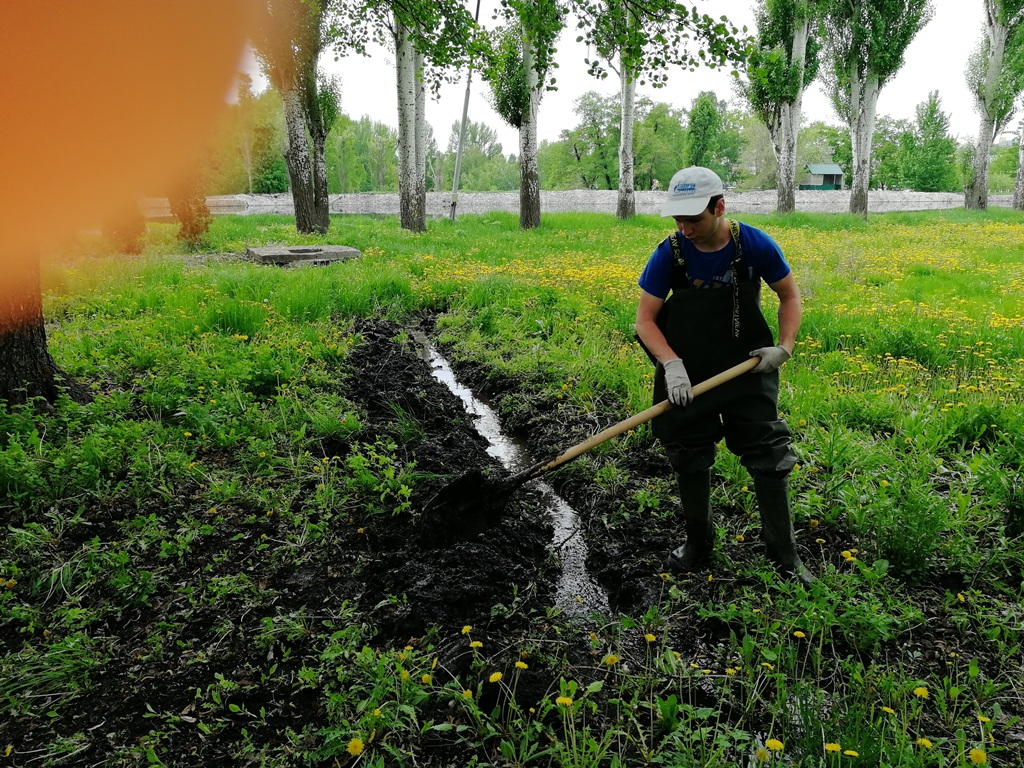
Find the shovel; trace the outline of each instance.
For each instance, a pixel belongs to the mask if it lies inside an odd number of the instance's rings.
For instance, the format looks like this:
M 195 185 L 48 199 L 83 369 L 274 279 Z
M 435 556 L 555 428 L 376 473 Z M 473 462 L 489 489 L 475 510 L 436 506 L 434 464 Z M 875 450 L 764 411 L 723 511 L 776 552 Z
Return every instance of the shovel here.
M 454 525 L 460 528 L 460 538 L 474 536 L 496 523 L 507 499 L 523 485 L 566 463 L 608 440 L 627 432 L 665 412 L 672 407 L 671 401 L 665 400 L 612 426 L 568 449 L 553 459 L 542 461 L 504 479 L 491 479 L 478 470 L 466 473 L 439 491 L 424 507 L 421 522 L 424 532 L 430 535 Z M 692 392 L 695 397 L 751 370 L 760 362 L 760 357 L 753 357 L 693 386 Z

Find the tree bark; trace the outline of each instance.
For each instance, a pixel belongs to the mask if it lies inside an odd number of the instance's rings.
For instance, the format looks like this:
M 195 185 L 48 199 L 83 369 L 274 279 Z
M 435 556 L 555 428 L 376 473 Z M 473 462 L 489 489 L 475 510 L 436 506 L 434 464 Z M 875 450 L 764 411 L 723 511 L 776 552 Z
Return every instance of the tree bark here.
M 987 210 L 988 176 L 991 148 L 998 128 L 996 115 L 994 113 L 997 90 L 1004 63 L 1007 32 L 1007 27 L 999 23 L 995 3 L 986 3 L 986 35 L 988 46 L 988 53 L 985 79 L 978 97 L 978 104 L 981 117 L 972 166 L 972 178 L 965 188 L 965 208 L 973 210 Z
M 88 389 L 70 379 L 55 363 L 48 350 L 41 299 L 38 260 L 29 260 L 24 270 L 5 276 L 5 290 L 0 295 L 0 401 L 6 401 L 8 407 L 26 404 L 36 398 L 42 398 L 49 405 L 55 402 L 62 389 L 78 402 L 87 402 L 93 399 Z
M 1022 120 L 1019 130 L 1020 132 L 1018 150 L 1018 166 L 1016 174 L 1014 192 L 1012 206 L 1014 210 L 1024 210 L 1024 120 Z
M 316 213 L 316 201 L 305 118 L 300 91 L 297 83 L 293 82 L 286 87 L 278 87 L 284 107 L 287 142 L 285 157 L 296 217 L 296 228 L 299 233 L 314 233 L 319 231 Z
M 779 113 L 777 126 L 773 129 L 769 126 L 778 163 L 777 213 L 790 213 L 796 211 L 795 198 L 797 167 L 797 141 L 800 127 L 802 110 L 802 98 L 806 85 L 803 80 L 806 58 L 806 49 L 811 19 L 807 18 L 795 25 L 791 47 L 790 66 L 792 71 L 797 73 L 800 79 L 794 100 L 781 103 Z
M 527 75 L 527 85 L 529 93 L 529 105 L 519 129 L 520 149 L 520 229 L 529 229 L 539 227 L 541 222 L 539 171 L 537 153 L 537 118 L 541 93 L 539 86 L 540 78 L 535 69 L 535 57 L 533 43 L 528 39 L 523 40 L 523 65 Z
M 869 75 L 862 83 L 858 78 L 856 72 L 851 72 L 851 126 L 853 175 L 849 213 L 860 215 L 866 219 L 868 214 L 871 150 L 879 88 L 878 75 Z
M 420 184 L 416 181 L 419 174 L 417 127 L 417 88 L 416 55 L 407 27 L 395 19 L 395 30 L 398 110 L 398 158 L 400 225 L 404 229 L 416 232 L 426 231 L 425 214 L 425 192 L 420 196 Z
M 328 232 L 330 225 L 328 185 L 328 176 L 326 160 L 326 141 L 327 137 L 322 130 L 312 132 L 313 152 L 312 160 L 314 207 L 313 213 L 314 221 L 314 231 L 321 234 Z
M 619 183 L 616 216 L 620 219 L 628 219 L 634 217 L 636 212 L 635 203 L 634 133 L 635 117 L 635 79 L 627 72 L 627 68 L 620 55 L 620 89 L 621 107 L 619 157 Z

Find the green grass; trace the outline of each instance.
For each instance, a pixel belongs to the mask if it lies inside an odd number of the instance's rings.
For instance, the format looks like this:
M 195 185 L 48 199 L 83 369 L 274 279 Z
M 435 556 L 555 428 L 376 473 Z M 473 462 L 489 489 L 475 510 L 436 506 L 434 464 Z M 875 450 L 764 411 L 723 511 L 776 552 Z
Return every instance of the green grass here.
M 1009 538 L 1024 506 L 1024 215 L 995 209 L 854 217 L 808 214 L 737 217 L 768 230 L 782 244 L 804 293 L 804 325 L 796 355 L 784 370 L 781 406 L 794 431 L 801 460 L 793 478 L 796 525 L 805 540 L 822 530 L 823 573 L 811 591 L 775 583 L 762 570 L 739 574 L 745 584 L 702 600 L 667 581 L 662 601 L 642 617 L 626 617 L 577 642 L 607 653 L 588 683 L 556 678 L 534 710 L 480 708 L 487 686 L 514 688 L 521 670 L 508 662 L 502 680 L 488 682 L 497 660 L 474 651 L 464 676 L 440 690 L 432 683 L 429 653 L 364 649 L 363 618 L 340 606 L 324 629 L 306 616 L 269 616 L 258 644 L 315 634 L 322 653 L 301 681 L 321 694 L 335 722 L 310 749 L 296 736 L 275 752 L 237 736 L 240 754 L 259 752 L 268 764 L 341 759 L 377 733 L 408 745 L 449 725 L 417 719 L 430 698 L 451 696 L 466 745 L 489 749 L 512 765 L 613 766 L 619 754 L 644 755 L 651 765 L 718 766 L 740 749 L 759 765 L 969 765 L 971 748 L 1020 758 L 1003 734 L 1019 727 L 1002 709 L 1020 707 L 1020 587 L 1024 566 L 1021 538 Z M 545 215 L 543 227 L 524 234 L 511 214 L 432 220 L 425 236 L 401 232 L 393 218 L 335 216 L 327 236 L 302 238 L 284 216 L 217 217 L 207 239 L 212 253 L 235 253 L 259 244 L 341 243 L 359 248 L 364 257 L 328 268 L 286 271 L 233 260 L 174 257 L 173 227 L 150 224 L 146 256 L 135 261 L 106 256 L 101 242 L 85 243 L 77 258 L 50 262 L 44 278 L 51 350 L 66 371 L 95 385 L 96 401 L 84 407 L 62 402 L 44 431 L 30 414 L 0 412 L 0 505 L 15 517 L 0 553 L 0 621 L 34 637 L 45 626 L 53 638 L 0 658 L 0 691 L 10 713 L 31 710 L 39 693 L 57 715 L 93 683 L 107 653 L 101 628 L 150 595 L 164 574 L 138 569 L 135 553 L 158 551 L 169 562 L 185 562 L 196 543 L 217 538 L 235 514 L 288 517 L 288 539 L 259 545 L 266 556 L 301 564 L 304 549 L 353 511 L 386 516 L 406 508 L 417 478 L 402 469 L 398 445 L 361 432 L 359 412 L 346 400 L 345 374 L 354 318 L 379 314 L 401 320 L 425 309 L 439 314 L 437 330 L 452 356 L 521 382 L 524 394 L 619 418 L 649 405 L 652 370 L 631 336 L 638 273 L 667 227 L 654 216 L 623 222 L 598 214 Z M 973 659 L 947 656 L 931 668 L 883 653 L 925 625 L 923 586 L 930 602 L 1007 663 L 981 672 Z M 668 639 L 695 612 L 733 628 L 732 642 L 715 653 L 722 665 L 707 673 L 674 655 Z M 261 587 L 242 578 L 217 576 L 186 597 L 197 607 L 260 599 Z M 629 487 L 615 453 L 651 441 L 643 429 L 606 451 L 594 481 L 608 488 Z M 124 510 L 122 526 L 104 547 L 78 510 L 104 505 Z M 624 503 L 622 515 L 672 514 L 666 483 Z M 221 716 L 235 690 L 225 680 L 195 693 L 199 709 Z M 622 669 L 613 652 L 639 633 L 649 648 L 640 668 Z M 726 723 L 725 708 L 737 715 L 771 712 L 772 732 L 756 734 Z M 723 455 L 721 472 L 739 481 L 716 501 L 745 505 L 738 464 Z M 154 498 L 189 509 L 176 524 L 142 509 Z M 367 749 L 365 765 L 404 765 L 399 753 Z M 166 732 L 155 726 L 137 757 L 159 754 Z M 84 542 L 70 561 L 59 558 L 56 544 L 71 535 Z M 339 439 L 359 446 L 343 461 L 333 461 L 329 447 Z M 170 641 L 171 632 L 146 639 L 148 652 L 158 656 Z M 960 592 L 941 587 L 950 573 L 964 574 Z M 74 596 L 110 594 L 85 611 Z M 129 412 L 130 392 L 137 393 L 145 418 Z M 548 652 L 538 624 L 533 658 Z M 418 426 L 396 410 L 410 440 Z M 73 740 L 51 746 L 53 753 L 78 749 Z M 153 713 L 168 729 L 178 713 Z M 722 709 L 703 705 L 709 686 Z

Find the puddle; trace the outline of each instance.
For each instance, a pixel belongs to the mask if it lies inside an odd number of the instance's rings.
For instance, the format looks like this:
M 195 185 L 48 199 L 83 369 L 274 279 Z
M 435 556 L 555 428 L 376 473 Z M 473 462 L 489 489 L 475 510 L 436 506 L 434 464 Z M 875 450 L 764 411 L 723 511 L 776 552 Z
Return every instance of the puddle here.
M 586 568 L 587 549 L 576 511 L 543 480 L 533 480 L 530 485 L 540 491 L 554 526 L 554 533 L 551 548 L 558 556 L 562 569 L 556 589 L 556 605 L 566 613 L 578 617 L 587 617 L 595 613 L 610 617 L 611 612 L 607 596 Z M 536 463 L 521 444 L 503 433 L 496 412 L 459 382 L 447 360 L 420 334 L 414 334 L 420 346 L 421 356 L 430 364 L 432 375 L 462 400 L 467 413 L 474 417 L 475 429 L 490 443 L 487 453 L 497 459 L 512 473 L 525 469 Z

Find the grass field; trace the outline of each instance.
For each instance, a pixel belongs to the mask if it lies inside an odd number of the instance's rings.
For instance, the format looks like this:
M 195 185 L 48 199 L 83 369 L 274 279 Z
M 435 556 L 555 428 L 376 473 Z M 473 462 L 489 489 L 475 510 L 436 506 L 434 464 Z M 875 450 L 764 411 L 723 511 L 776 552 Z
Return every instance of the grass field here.
M 660 766 L 940 766 L 1024 764 L 1022 632 L 1024 628 L 1024 214 L 995 209 L 876 215 L 867 221 L 843 215 L 737 216 L 768 231 L 782 246 L 804 295 L 804 319 L 796 354 L 783 370 L 780 406 L 794 433 L 800 462 L 792 477 L 795 525 L 805 559 L 820 579 L 809 589 L 780 581 L 754 549 L 758 524 L 743 468 L 723 450 L 714 494 L 724 548 L 713 572 L 690 580 L 645 573 L 661 592 L 582 633 L 543 600 L 511 602 L 456 624 L 427 627 L 414 644 L 379 635 L 372 610 L 354 597 L 325 606 L 292 605 L 254 567 L 311 568 L 318 549 L 347 553 L 370 527 L 416 519 L 416 489 L 428 480 L 408 458 L 424 431 L 398 404 L 384 433 L 350 391 L 360 318 L 384 318 L 402 325 L 427 315 L 453 365 L 504 392 L 496 406 L 510 428 L 529 424 L 538 407 L 582 424 L 614 421 L 650 405 L 651 367 L 632 338 L 637 275 L 667 228 L 661 219 L 579 214 L 546 215 L 541 229 L 521 233 L 512 214 L 432 221 L 424 236 L 402 232 L 393 218 L 336 217 L 324 238 L 299 237 L 286 217 L 220 217 L 208 235 L 208 253 L 180 256 L 172 225 L 150 224 L 145 255 L 134 260 L 111 255 L 97 238 L 45 263 L 45 308 L 51 352 L 63 369 L 95 390 L 92 405 L 61 402 L 54 415 L 0 411 L 0 515 L 8 530 L 0 548 L 0 765 L 199 765 L 444 765 L 458 753 L 467 765 Z M 560 470 L 556 477 L 586 519 L 590 548 L 675 529 L 672 479 L 631 470 L 628 456 L 657 450 L 646 426 Z M 282 271 L 230 257 L 251 245 L 318 242 L 354 245 L 364 256 L 332 267 Z M 122 703 L 113 736 L 82 711 L 107 695 Z M 137 691 L 164 679 L 176 692 L 175 709 L 154 707 Z M 490 635 L 447 672 L 443 648 L 479 637 L 485 623 Z M 696 626 L 710 639 L 698 654 L 683 639 Z M 225 655 L 237 634 L 254 656 Z M 765 291 L 766 314 L 774 327 L 774 296 Z

